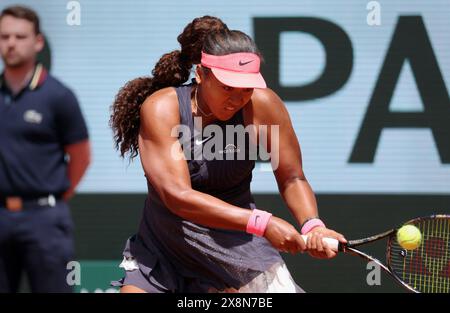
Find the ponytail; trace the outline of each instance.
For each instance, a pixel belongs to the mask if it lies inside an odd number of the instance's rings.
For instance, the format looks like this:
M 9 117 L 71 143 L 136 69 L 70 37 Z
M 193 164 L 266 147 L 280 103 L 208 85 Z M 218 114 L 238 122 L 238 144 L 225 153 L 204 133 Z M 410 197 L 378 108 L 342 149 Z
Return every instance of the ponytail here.
M 128 152 L 131 159 L 137 156 L 138 152 L 138 138 L 140 123 L 140 110 L 141 106 L 148 96 L 160 89 L 171 86 L 179 86 L 188 80 L 190 72 L 190 67 L 187 67 L 185 62 L 181 62 L 181 52 L 179 50 L 163 55 L 156 65 L 152 73 L 154 77 L 142 77 L 134 79 L 126 83 L 119 91 L 112 106 L 112 113 L 110 119 L 110 125 L 114 132 L 115 147 L 120 151 L 120 154 L 123 158 Z
M 182 47 L 182 51 L 178 50 L 173 51 L 162 56 L 157 63 L 152 71 L 152 77 L 142 77 L 134 79 L 128 82 L 121 88 L 116 96 L 111 108 L 110 125 L 113 131 L 113 135 L 116 149 L 120 151 L 120 155 L 123 157 L 128 154 L 131 160 L 138 155 L 138 139 L 140 124 L 140 108 L 148 96 L 160 89 L 172 86 L 176 87 L 186 82 L 189 78 L 192 65 L 199 63 L 202 48 L 204 39 L 208 33 L 222 29 L 227 29 L 226 25 L 219 19 L 211 16 L 204 16 L 193 20 L 177 38 Z

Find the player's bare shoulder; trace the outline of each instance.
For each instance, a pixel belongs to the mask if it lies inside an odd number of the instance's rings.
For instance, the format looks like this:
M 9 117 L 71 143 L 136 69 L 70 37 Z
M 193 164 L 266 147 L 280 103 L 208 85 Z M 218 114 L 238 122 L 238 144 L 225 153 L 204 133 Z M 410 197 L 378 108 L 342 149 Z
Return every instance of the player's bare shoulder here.
M 161 122 L 170 124 L 170 125 L 179 123 L 180 116 L 179 115 L 179 110 L 177 94 L 175 88 L 171 87 L 167 87 L 159 90 L 148 96 L 144 102 L 141 107 L 140 113 L 141 119 L 145 123 L 150 121 L 159 125 Z
M 254 89 L 254 91 L 251 100 L 252 111 L 254 118 L 262 122 L 269 123 L 272 121 L 276 121 L 282 118 L 288 114 L 285 106 L 283 102 L 277 94 L 273 90 L 269 88 L 263 89 Z

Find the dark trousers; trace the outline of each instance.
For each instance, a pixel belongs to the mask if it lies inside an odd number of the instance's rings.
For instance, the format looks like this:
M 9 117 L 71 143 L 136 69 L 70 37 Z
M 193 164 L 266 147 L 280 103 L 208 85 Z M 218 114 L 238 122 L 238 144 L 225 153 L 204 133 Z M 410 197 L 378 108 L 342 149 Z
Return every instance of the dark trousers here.
M 11 212 L 0 205 L 0 293 L 11 292 L 17 292 L 23 271 L 27 274 L 30 288 L 32 292 L 72 292 L 72 287 L 68 285 L 66 279 L 69 272 L 66 268 L 68 262 L 72 261 L 74 257 L 73 230 L 73 225 L 68 205 L 62 201 L 57 201 L 56 206 L 38 206 L 18 212 Z

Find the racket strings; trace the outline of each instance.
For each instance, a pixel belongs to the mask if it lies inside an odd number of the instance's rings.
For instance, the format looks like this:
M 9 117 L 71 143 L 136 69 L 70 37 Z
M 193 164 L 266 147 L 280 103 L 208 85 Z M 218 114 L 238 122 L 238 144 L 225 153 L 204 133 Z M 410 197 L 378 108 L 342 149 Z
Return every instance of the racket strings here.
M 413 250 L 405 250 L 398 244 L 396 240 L 390 240 L 390 244 L 389 255 L 391 267 L 398 277 L 413 288 L 421 292 L 429 292 L 450 293 L 450 218 L 445 216 L 426 219 L 418 220 L 413 224 L 420 229 L 422 236 L 422 241 L 419 247 Z

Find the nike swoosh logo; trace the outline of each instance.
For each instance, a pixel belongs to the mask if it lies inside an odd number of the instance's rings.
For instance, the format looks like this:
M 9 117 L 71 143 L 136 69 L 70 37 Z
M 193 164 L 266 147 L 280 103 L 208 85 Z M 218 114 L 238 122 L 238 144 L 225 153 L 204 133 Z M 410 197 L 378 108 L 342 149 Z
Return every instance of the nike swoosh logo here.
M 251 60 L 246 62 L 240 61 L 239 60 L 239 65 L 242 66 L 243 66 L 250 63 L 254 61 L 255 60 Z
M 209 140 L 215 136 L 212 135 L 202 140 L 196 139 L 195 141 L 195 145 L 199 145 L 204 143 L 208 141 Z

